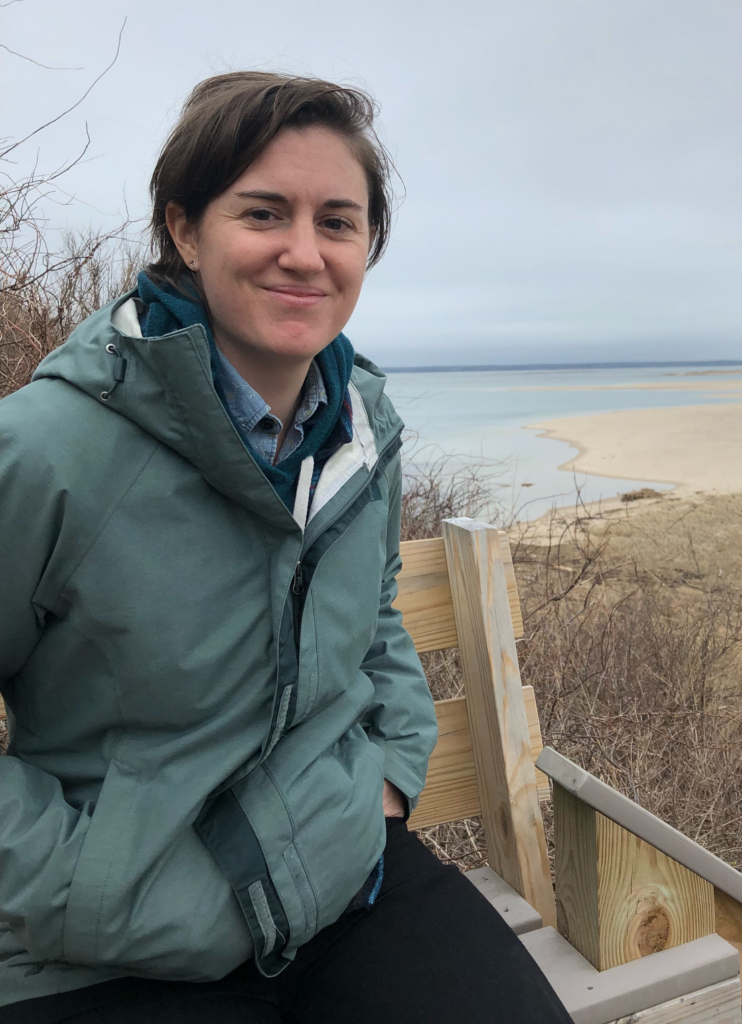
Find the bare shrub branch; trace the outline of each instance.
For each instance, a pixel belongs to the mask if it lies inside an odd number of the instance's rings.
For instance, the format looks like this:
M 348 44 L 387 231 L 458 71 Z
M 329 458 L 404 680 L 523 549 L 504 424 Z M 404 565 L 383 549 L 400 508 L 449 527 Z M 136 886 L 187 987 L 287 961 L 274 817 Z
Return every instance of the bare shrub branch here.
M 13 55 L 18 57 L 46 70 L 59 71 L 78 71 L 83 69 L 80 67 L 60 67 L 48 66 L 14 50 L 10 49 L 7 45 L 0 43 L 0 48 Z
M 34 129 L 24 137 L 8 146 L 0 154 L 0 160 L 6 159 L 8 155 L 31 138 L 65 117 L 80 105 L 104 76 L 109 72 L 116 62 L 120 52 L 122 36 L 127 21 L 126 17 L 119 31 L 116 50 L 114 56 L 108 65 L 99 74 L 75 103 L 48 121 Z
M 41 277 L 19 289 L 0 289 L 0 398 L 27 384 L 41 359 L 64 341 L 79 323 L 97 309 L 133 286 L 141 263 L 141 249 L 136 244 L 115 234 L 101 236 L 89 231 L 84 233 L 67 233 L 59 260 Z

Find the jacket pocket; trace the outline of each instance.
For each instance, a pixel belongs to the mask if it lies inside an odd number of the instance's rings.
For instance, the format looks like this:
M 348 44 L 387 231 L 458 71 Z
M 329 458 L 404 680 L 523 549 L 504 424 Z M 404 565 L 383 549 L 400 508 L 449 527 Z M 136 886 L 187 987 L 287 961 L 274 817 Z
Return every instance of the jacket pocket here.
M 382 752 L 376 749 L 358 724 L 307 765 L 307 748 L 311 749 L 311 739 L 301 734 L 318 723 L 311 721 L 288 732 L 275 752 L 282 754 L 266 766 L 271 778 L 274 792 L 293 828 L 294 844 L 304 872 L 304 884 L 299 891 L 310 891 L 317 907 L 312 933 L 301 936 L 291 934 L 291 947 L 305 941 L 318 931 L 337 920 L 366 881 L 384 849 L 385 829 L 382 803 L 383 781 Z M 251 815 L 256 832 L 270 828 L 275 816 L 273 809 L 262 800 L 255 800 Z M 269 865 L 282 896 L 285 891 L 273 867 L 274 859 L 269 856 Z M 326 714 L 332 718 L 335 710 L 330 708 Z
M 125 967 L 130 974 L 163 979 L 193 981 L 219 979 L 251 957 L 253 948 L 249 930 L 230 887 L 197 836 L 182 803 L 174 798 L 171 773 L 144 774 L 115 759 L 110 765 L 74 872 L 67 907 L 64 935 L 64 958 L 71 963 Z
M 266 768 L 262 765 L 248 776 L 217 796 L 205 806 L 195 824 L 196 831 L 231 885 L 249 925 L 255 949 L 255 960 L 260 972 L 269 977 L 279 974 L 293 958 L 295 949 L 313 935 L 317 918 L 316 904 L 293 841 L 292 822 Z

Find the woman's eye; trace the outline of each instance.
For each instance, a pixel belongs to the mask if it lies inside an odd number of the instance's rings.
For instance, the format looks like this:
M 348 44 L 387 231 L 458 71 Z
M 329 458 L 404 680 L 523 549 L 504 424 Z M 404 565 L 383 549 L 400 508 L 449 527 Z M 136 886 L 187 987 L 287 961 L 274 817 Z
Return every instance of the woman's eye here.
M 326 228 L 333 232 L 338 232 L 350 226 L 344 219 L 335 217 L 336 218 L 329 218 L 325 219 L 324 224 Z
M 273 213 L 266 209 L 256 209 L 248 212 L 248 216 L 252 219 L 262 222 L 267 222 L 273 217 Z

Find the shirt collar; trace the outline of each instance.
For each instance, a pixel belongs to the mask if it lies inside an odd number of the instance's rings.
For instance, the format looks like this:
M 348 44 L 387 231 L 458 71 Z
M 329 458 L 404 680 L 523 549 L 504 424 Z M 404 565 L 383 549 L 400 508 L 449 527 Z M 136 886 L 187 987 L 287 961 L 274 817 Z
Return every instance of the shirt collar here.
M 302 400 L 294 420 L 295 425 L 300 426 L 313 416 L 321 404 L 327 405 L 328 398 L 323 377 L 316 360 L 312 360 L 305 381 Z
M 217 346 L 217 353 L 219 358 L 221 383 L 225 398 L 235 417 L 239 419 L 241 427 L 248 431 L 254 428 L 261 419 L 270 413 L 270 407 L 262 398 L 237 371 Z
M 225 399 L 244 430 L 250 431 L 265 417 L 275 422 L 271 432 L 279 433 L 283 426 L 279 418 L 270 412 L 270 407 L 239 373 L 223 353 L 217 346 L 217 352 L 220 364 L 220 376 Z M 312 417 L 321 404 L 328 404 L 328 397 L 323 377 L 317 362 L 313 360 L 309 368 L 303 388 L 302 399 L 294 419 L 294 425 L 300 427 Z

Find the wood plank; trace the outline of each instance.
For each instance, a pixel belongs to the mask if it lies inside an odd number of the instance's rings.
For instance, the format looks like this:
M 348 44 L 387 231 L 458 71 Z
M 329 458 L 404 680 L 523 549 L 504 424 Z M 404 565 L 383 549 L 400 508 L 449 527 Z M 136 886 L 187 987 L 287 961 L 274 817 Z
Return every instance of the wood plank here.
M 582 801 L 700 876 L 737 902 L 742 904 L 742 874 L 677 830 L 550 748 L 546 746 L 536 763 L 553 781 L 557 782 Z
M 713 934 L 715 929 L 713 885 L 598 812 L 594 812 L 597 819 L 598 908 L 600 925 L 601 969 L 606 969 Z
M 506 531 L 499 530 L 501 555 L 504 567 L 513 631 L 516 639 L 522 639 L 524 635 L 524 629 L 521 606 L 518 592 L 509 540 Z
M 519 670 L 499 531 L 494 527 L 468 519 L 444 520 L 443 529 L 462 663 L 477 781 L 490 866 L 540 913 L 546 925 L 556 921 L 554 900 Z
M 438 538 L 403 542 L 400 547 L 402 567 L 397 577 L 398 595 L 393 605 L 402 611 L 404 625 L 412 637 L 418 652 L 447 649 L 459 646 L 443 538 Z M 506 573 L 509 600 L 515 636 L 519 640 L 523 635 L 523 624 L 520 604 L 507 535 L 501 530 L 501 546 Z
M 715 932 L 735 947 L 742 957 L 742 905 L 720 889 L 714 888 L 715 914 Z
M 598 812 L 555 782 L 554 791 L 557 908 L 560 931 L 598 970 L 603 971 L 712 934 L 715 928 L 713 887 L 699 876 Z
M 393 605 L 403 612 L 403 623 L 413 640 L 418 653 L 434 650 L 441 650 L 459 646 L 455 621 L 443 538 L 436 538 L 403 542 L 400 548 L 402 567 L 397 577 L 398 595 Z
M 416 807 L 409 820 L 410 828 L 421 829 L 479 815 L 481 810 L 466 702 L 465 697 L 435 702 L 439 733 L 438 741 L 430 758 L 425 788 Z M 534 763 L 542 748 L 538 716 L 532 687 L 523 687 L 531 744 L 531 755 Z M 539 771 L 540 781 L 538 788 L 540 801 L 549 800 L 551 796 L 549 779 Z
M 543 749 L 543 744 L 537 705 L 533 687 L 529 685 L 522 688 L 528 726 L 529 739 L 532 756 L 535 762 Z M 536 769 L 535 773 L 539 802 L 545 802 L 551 800 L 551 792 L 549 779 L 540 769 Z
M 740 1005 L 740 978 L 733 978 L 638 1012 L 617 1019 L 611 1024 L 739 1024 L 742 1020 L 742 1009 Z
M 596 812 L 580 801 L 560 785 L 555 783 L 553 793 L 557 925 L 559 933 L 594 966 L 599 968 L 600 952 L 599 934 L 596 832 Z
M 426 785 L 416 808 L 411 815 L 408 823 L 410 828 L 419 829 L 479 815 L 480 803 L 465 698 L 457 698 L 438 702 L 435 706 L 439 730 L 438 741 L 429 761 Z

